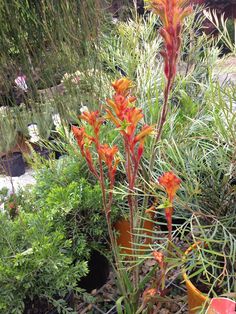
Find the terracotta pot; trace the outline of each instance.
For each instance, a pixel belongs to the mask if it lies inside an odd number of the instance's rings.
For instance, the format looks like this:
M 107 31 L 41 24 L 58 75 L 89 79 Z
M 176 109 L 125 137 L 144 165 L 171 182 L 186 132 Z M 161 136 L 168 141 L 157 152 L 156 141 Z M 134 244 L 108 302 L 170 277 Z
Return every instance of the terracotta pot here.
M 122 219 L 118 221 L 117 221 L 114 226 L 115 229 L 118 233 L 118 235 L 116 239 L 118 246 L 124 247 L 128 249 L 122 249 L 121 252 L 124 253 L 130 254 L 131 252 L 132 251 L 128 248 L 131 248 L 131 244 L 130 243 L 131 239 L 130 232 L 130 224 L 128 220 Z
M 132 253 L 131 246 L 130 224 L 129 220 L 125 219 L 121 219 L 114 225 L 115 229 L 115 230 L 119 232 L 119 234 L 116 239 L 119 246 L 124 247 L 121 251 L 123 253 L 130 254 Z M 147 236 L 151 236 L 153 231 L 154 223 L 150 221 L 145 220 L 144 223 L 143 228 L 148 230 L 144 232 Z M 144 240 L 143 244 L 147 245 L 152 243 L 152 239 L 148 237 Z M 145 251 L 146 246 L 141 246 L 140 248 L 140 252 L 138 253 L 142 253 L 144 249 Z
M 186 284 L 187 289 L 188 301 L 189 314 L 194 314 L 198 313 L 199 308 L 205 303 L 208 304 L 210 300 L 207 295 L 204 294 L 195 287 L 191 281 L 190 281 L 186 272 L 186 270 L 184 270 L 183 273 L 183 277 Z M 196 249 L 197 246 L 201 244 L 200 240 L 199 242 L 197 242 L 192 245 L 185 251 L 183 261 L 185 261 L 188 255 L 192 250 Z

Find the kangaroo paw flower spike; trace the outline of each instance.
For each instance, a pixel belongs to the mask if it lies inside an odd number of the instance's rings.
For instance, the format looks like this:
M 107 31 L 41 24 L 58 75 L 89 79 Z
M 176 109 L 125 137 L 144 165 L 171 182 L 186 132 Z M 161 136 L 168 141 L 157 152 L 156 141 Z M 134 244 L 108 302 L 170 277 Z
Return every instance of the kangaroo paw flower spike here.
M 159 184 L 163 186 L 164 187 L 166 191 L 170 202 L 172 203 L 176 194 L 177 191 L 180 187 L 181 180 L 172 172 L 165 172 L 159 179 Z
M 153 12 L 159 16 L 163 24 L 163 26 L 160 33 L 163 38 L 164 42 L 164 49 L 161 53 L 164 59 L 164 72 L 167 79 L 171 87 L 173 83 L 174 78 L 176 74 L 176 65 L 178 60 L 181 44 L 181 32 L 183 19 L 187 16 L 192 12 L 192 7 L 187 5 L 188 1 L 184 0 L 148 0 L 149 8 L 153 10 Z
M 122 78 L 112 83 L 115 93 L 113 96 L 113 99 L 107 99 L 107 103 L 108 109 L 106 109 L 107 114 L 106 118 L 115 124 L 116 127 L 120 132 L 123 137 L 127 149 L 130 153 L 136 169 L 138 166 L 141 158 L 143 154 L 144 148 L 144 144 L 145 138 L 153 132 L 153 126 L 144 125 L 141 129 L 137 135 L 137 128 L 139 123 L 143 118 L 142 109 L 137 108 L 134 104 L 136 98 L 129 93 L 131 93 L 130 89 L 131 89 L 133 85 L 132 81 L 131 81 L 126 78 Z
M 153 255 L 155 260 L 156 260 L 160 267 L 161 268 L 165 267 L 164 266 L 164 256 L 162 252 L 154 251 L 153 250 Z
M 155 298 L 158 294 L 158 292 L 156 288 L 148 288 L 144 291 L 143 295 L 143 299 L 144 303 L 148 303 L 151 299 Z
M 166 172 L 160 177 L 158 181 L 160 185 L 164 187 L 166 191 L 168 198 L 169 202 L 172 204 L 177 191 L 180 187 L 181 180 L 172 172 Z M 168 226 L 169 234 L 172 230 L 172 222 L 173 208 L 172 206 L 165 209 L 165 214 Z

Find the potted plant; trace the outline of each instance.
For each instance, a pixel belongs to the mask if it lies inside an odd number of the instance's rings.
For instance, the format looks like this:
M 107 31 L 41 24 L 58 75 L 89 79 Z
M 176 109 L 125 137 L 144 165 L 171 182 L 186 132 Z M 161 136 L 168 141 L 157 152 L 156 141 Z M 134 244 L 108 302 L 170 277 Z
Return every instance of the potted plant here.
M 59 160 L 51 160 L 50 163 L 43 165 L 41 169 L 37 171 L 36 178 L 36 183 L 30 194 L 22 193 L 19 198 L 20 202 L 19 206 L 24 208 L 28 211 L 37 210 L 46 210 L 50 209 L 54 214 L 54 224 L 59 226 L 64 225 L 67 238 L 71 240 L 74 254 L 74 262 L 80 259 L 80 249 L 82 253 L 85 246 L 89 252 L 87 256 L 89 273 L 83 278 L 78 278 L 78 286 L 89 292 L 94 289 L 99 288 L 106 283 L 110 270 L 110 264 L 107 257 L 104 256 L 107 251 L 107 232 L 103 214 L 100 209 L 102 197 L 100 187 L 96 184 L 92 184 L 88 178 L 88 174 L 84 169 L 83 165 L 73 151 L 69 155 Z M 81 235 L 83 235 L 84 242 L 81 241 Z
M 53 123 L 51 113 L 51 108 L 49 102 L 47 102 L 42 105 L 42 107 L 39 111 L 37 110 L 32 110 L 31 115 L 32 113 L 31 119 L 32 122 L 28 124 L 29 141 L 33 148 L 32 152 L 35 152 L 40 156 L 46 159 L 49 159 L 50 155 L 53 152 L 47 147 L 46 143 L 50 138 Z
M 24 175 L 25 171 L 25 165 L 22 154 L 19 149 L 14 149 L 21 136 L 17 131 L 14 124 L 14 120 L 8 110 L 5 115 L 1 115 L 0 120 L 0 134 L 1 132 L 0 145 L 1 157 L 0 164 L 3 169 L 5 174 L 12 177 Z
M 235 312 L 236 306 L 236 302 L 231 300 L 227 298 L 213 298 L 210 303 L 209 307 L 207 310 L 206 314 L 213 314 L 219 312 L 217 313 L 226 314 L 234 314 Z
M 129 254 L 132 253 L 132 249 L 131 251 L 132 246 L 131 242 L 130 225 L 129 219 L 125 217 L 121 218 L 115 222 L 114 227 L 117 232 L 116 240 L 119 247 L 120 246 L 121 248 L 121 252 Z M 143 241 L 142 239 L 143 246 L 140 246 L 137 250 L 141 253 L 147 248 L 146 244 L 147 245 L 151 244 L 153 240 L 152 239 L 153 229 L 155 224 L 154 219 L 154 206 L 144 217 L 142 234 L 143 236 Z
M 211 225 L 207 224 L 200 218 L 195 215 L 191 216 L 190 228 L 195 231 L 191 233 L 193 242 L 185 252 L 183 259 L 184 264 L 183 277 L 186 284 L 188 295 L 189 313 L 193 314 L 198 313 L 205 313 L 206 308 L 209 304 L 211 298 L 215 297 L 231 295 L 234 290 L 235 280 L 235 251 L 236 243 L 234 231 L 230 226 L 230 218 L 220 221 L 214 218 L 211 219 Z
M 78 280 L 87 273 L 87 249 L 84 243 L 83 237 L 78 237 L 77 242 L 80 247 L 80 258 L 74 264 L 74 254 L 72 248 L 72 243 L 67 237 L 64 225 L 55 226 L 53 212 L 47 209 L 27 212 L 22 208 L 18 216 L 13 219 L 10 218 L 7 212 L 0 212 L 0 235 L 1 240 L 0 265 L 0 284 L 2 288 L 0 292 L 0 312 L 4 314 L 21 313 L 27 314 L 42 313 L 59 313 L 73 310 L 70 305 L 72 300 L 71 292 L 76 291 Z

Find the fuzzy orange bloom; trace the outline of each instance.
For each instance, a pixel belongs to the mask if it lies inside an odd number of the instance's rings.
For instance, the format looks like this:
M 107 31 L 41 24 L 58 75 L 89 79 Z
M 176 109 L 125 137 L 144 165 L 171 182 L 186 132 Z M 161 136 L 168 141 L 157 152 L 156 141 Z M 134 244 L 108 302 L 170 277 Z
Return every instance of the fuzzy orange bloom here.
M 98 150 L 98 154 L 101 156 L 102 160 L 106 163 L 108 167 L 111 165 L 114 160 L 115 156 L 118 152 L 118 147 L 116 146 L 110 147 L 106 144 L 102 145 L 100 145 Z
M 119 94 L 115 94 L 113 97 L 113 100 L 109 99 L 107 99 L 107 102 L 108 106 L 112 108 L 117 116 L 120 118 L 121 118 L 121 113 L 123 113 L 127 108 L 129 104 L 129 102 L 127 98 Z
M 93 163 L 92 156 L 90 150 L 87 148 L 86 147 L 84 155 L 89 168 L 92 173 L 97 177 L 98 177 L 98 175 Z
M 153 254 L 154 258 L 157 262 L 159 264 L 160 268 L 163 268 L 164 264 L 164 256 L 162 252 L 154 251 Z
M 172 172 L 165 172 L 159 179 L 159 184 L 163 186 L 165 188 L 170 202 L 172 203 L 177 191 L 180 187 L 181 180 Z
M 72 131 L 76 139 L 82 155 L 86 160 L 89 168 L 92 173 L 96 176 L 98 176 L 97 172 L 94 166 L 91 153 L 88 147 L 86 147 L 86 141 L 90 142 L 93 141 L 93 138 L 86 134 L 85 129 L 86 128 L 80 127 L 72 126 Z
M 106 109 L 106 114 L 105 118 L 113 123 L 114 123 L 114 124 L 118 129 L 121 125 L 121 121 L 114 115 L 113 114 L 110 110 Z
M 142 298 L 143 296 L 143 302 L 146 304 L 147 303 L 155 297 L 157 296 L 158 292 L 156 288 L 147 288 L 144 292 Z
M 106 144 L 102 145 L 100 145 L 98 149 L 98 153 L 103 161 L 105 162 L 108 168 L 108 173 L 110 180 L 112 186 L 113 186 L 115 178 L 115 174 L 117 169 L 117 166 L 119 162 L 119 158 L 117 158 L 118 148 L 117 146 L 110 147 Z
M 100 115 L 99 111 L 94 111 L 90 112 L 88 111 L 84 111 L 80 116 L 81 119 L 85 121 L 94 128 L 95 135 L 96 133 L 97 135 L 100 129 L 101 124 L 104 122 L 103 118 L 100 117 Z
M 143 139 L 147 136 L 152 134 L 154 132 L 154 128 L 153 126 L 145 125 L 144 125 L 139 133 L 140 134 L 137 134 L 135 138 L 135 142 L 141 141 Z
M 172 203 L 176 194 L 176 193 L 180 186 L 181 180 L 172 172 L 165 172 L 159 179 L 159 184 L 163 186 L 165 189 L 167 193 L 170 203 Z M 170 207 L 165 208 L 165 214 L 168 226 L 169 234 L 171 233 L 172 229 L 172 222 L 173 208 L 172 206 Z
M 130 90 L 132 86 L 132 82 L 126 78 L 122 78 L 113 83 L 112 85 L 115 90 L 116 94 L 113 95 L 113 99 L 108 99 L 106 100 L 108 108 L 106 110 L 106 119 L 110 120 L 116 127 L 120 132 L 124 139 L 127 151 L 129 151 L 131 155 L 134 165 L 135 173 L 137 173 L 138 166 L 144 150 L 144 143 L 145 139 L 149 134 L 153 132 L 153 127 L 144 125 L 140 132 L 136 135 L 138 123 L 142 120 L 143 116 L 142 109 L 136 107 L 133 103 L 135 102 L 136 98 L 130 95 Z
M 119 79 L 112 83 L 112 85 L 115 90 L 117 94 L 121 95 L 126 96 L 132 86 L 132 81 L 124 77 L 124 78 Z
M 84 142 L 85 134 L 85 128 L 80 127 L 82 128 L 80 128 L 75 126 L 72 126 L 72 131 L 74 135 L 83 156 L 85 155 L 84 150 L 85 140 Z
M 138 165 L 140 161 L 144 151 L 144 140 L 140 140 L 140 142 L 137 150 L 136 163 Z
M 139 141 L 139 145 L 137 151 L 137 162 L 138 164 L 143 154 L 144 150 L 144 143 L 147 136 L 153 133 L 154 129 L 152 126 L 144 125 L 141 130 L 139 134 L 135 136 L 135 137 L 132 142 L 131 147 L 131 148 L 134 147 Z
M 133 108 L 129 108 L 124 112 L 123 121 L 127 126 L 124 131 L 129 137 L 133 137 L 137 126 L 140 121 L 143 117 L 143 115 L 142 110 L 135 107 L 131 107 Z

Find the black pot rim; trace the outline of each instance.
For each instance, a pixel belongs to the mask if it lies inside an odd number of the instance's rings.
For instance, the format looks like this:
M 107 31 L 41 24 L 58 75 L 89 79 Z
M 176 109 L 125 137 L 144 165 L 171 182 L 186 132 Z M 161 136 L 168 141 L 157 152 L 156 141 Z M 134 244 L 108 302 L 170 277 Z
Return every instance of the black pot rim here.
M 13 152 L 9 154 L 3 154 L 5 155 L 1 156 L 1 160 L 5 161 L 10 160 L 12 160 L 18 157 L 18 156 L 22 156 L 22 153 L 20 152 Z

